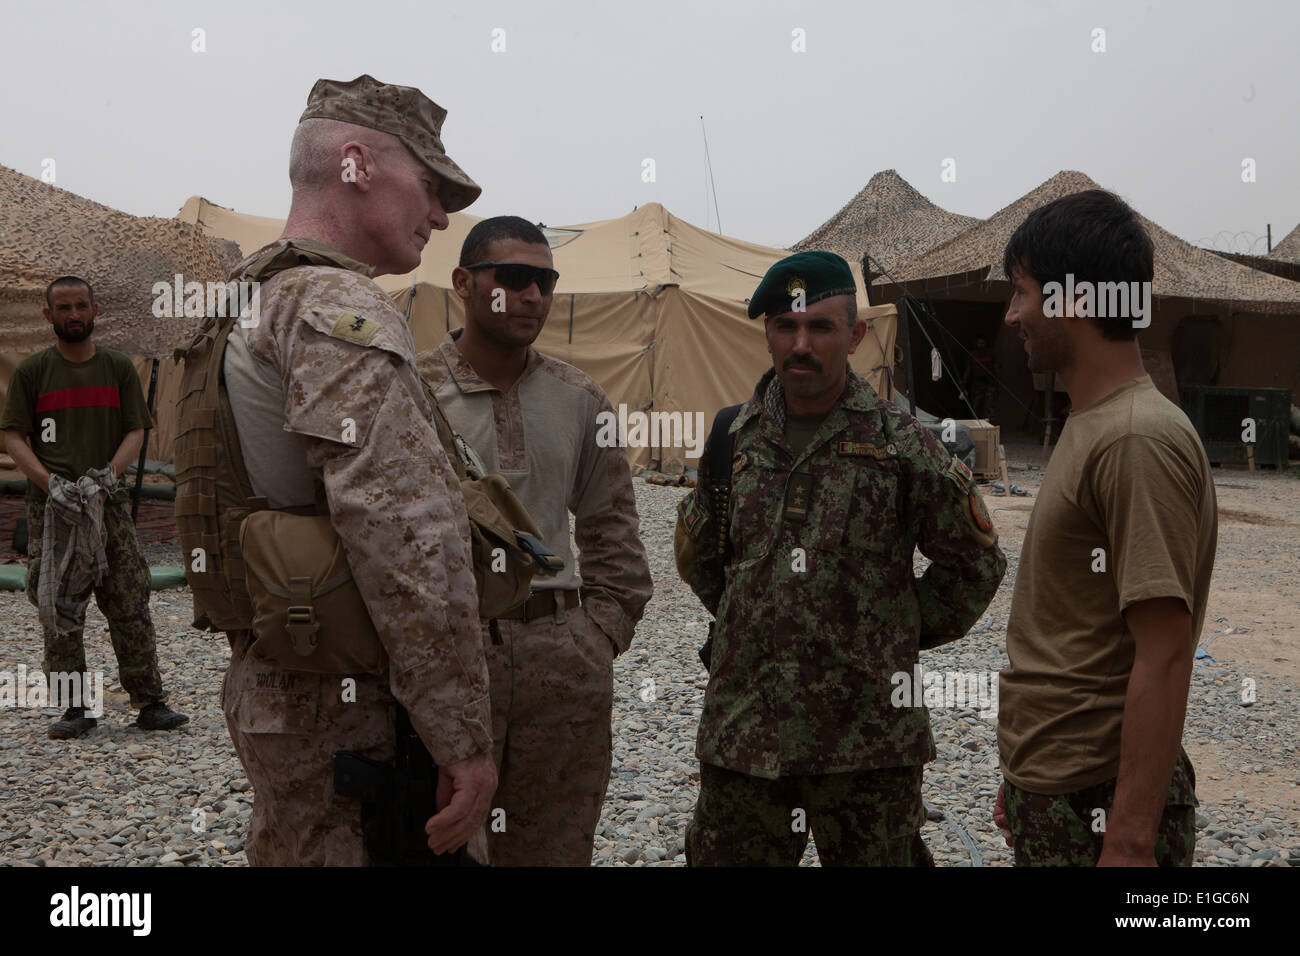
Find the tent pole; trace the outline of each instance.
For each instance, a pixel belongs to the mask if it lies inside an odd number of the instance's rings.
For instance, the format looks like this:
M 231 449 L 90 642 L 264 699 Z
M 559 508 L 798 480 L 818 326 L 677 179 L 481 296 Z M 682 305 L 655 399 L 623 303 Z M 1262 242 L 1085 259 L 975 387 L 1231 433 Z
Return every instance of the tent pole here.
M 901 297 L 898 304 L 899 328 L 901 333 L 904 356 L 905 378 L 909 403 L 910 413 L 915 418 L 916 410 L 915 391 L 914 387 L 910 338 L 909 303 L 909 298 L 905 295 Z
M 137 523 L 138 508 L 145 469 L 147 448 L 150 429 L 146 429 L 137 464 L 137 472 L 135 484 L 132 495 L 132 510 L 131 515 L 133 524 Z M 155 405 L 159 360 L 154 356 L 151 365 L 151 373 L 147 401 L 147 405 L 151 418 L 156 414 Z

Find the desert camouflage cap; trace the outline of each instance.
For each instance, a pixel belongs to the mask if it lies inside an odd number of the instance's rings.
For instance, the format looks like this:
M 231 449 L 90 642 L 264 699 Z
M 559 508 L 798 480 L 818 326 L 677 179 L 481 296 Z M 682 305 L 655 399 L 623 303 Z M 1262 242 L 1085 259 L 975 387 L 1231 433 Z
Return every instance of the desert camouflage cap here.
M 351 81 L 317 80 L 309 94 L 307 106 L 300 119 L 323 118 L 359 125 L 389 133 L 399 138 L 417 158 L 441 178 L 439 200 L 447 213 L 463 210 L 479 197 L 482 189 L 446 153 L 440 137 L 441 127 L 448 113 L 416 88 L 382 83 L 366 73 Z

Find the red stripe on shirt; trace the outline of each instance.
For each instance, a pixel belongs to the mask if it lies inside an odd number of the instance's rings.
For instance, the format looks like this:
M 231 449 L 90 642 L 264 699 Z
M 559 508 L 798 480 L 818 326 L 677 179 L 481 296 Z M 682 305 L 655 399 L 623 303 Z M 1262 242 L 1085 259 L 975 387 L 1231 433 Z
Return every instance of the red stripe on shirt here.
M 97 407 L 121 408 L 120 393 L 118 387 L 108 386 L 89 386 L 63 389 L 39 395 L 36 404 L 36 413 L 72 408 Z

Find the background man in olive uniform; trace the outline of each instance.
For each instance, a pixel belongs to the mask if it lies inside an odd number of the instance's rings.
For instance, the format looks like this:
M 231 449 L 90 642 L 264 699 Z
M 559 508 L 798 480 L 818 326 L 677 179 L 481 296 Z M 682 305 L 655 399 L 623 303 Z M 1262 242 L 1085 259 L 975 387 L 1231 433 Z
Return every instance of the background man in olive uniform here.
M 989 603 L 1005 571 L 1005 559 L 969 471 L 911 418 L 883 400 L 848 367 L 848 356 L 862 340 L 866 324 L 857 321 L 853 276 L 843 258 L 827 252 L 803 252 L 781 260 L 769 270 L 750 301 L 750 318 L 763 314 L 772 365 L 734 421 L 728 546 L 718 554 L 719 517 L 710 499 L 710 449 L 702 455 L 698 486 L 680 505 L 675 545 L 679 572 L 718 621 L 696 750 L 701 763 L 701 790 L 685 848 L 690 865 L 797 865 L 812 830 L 822 862 L 829 865 L 926 865 L 932 862 L 920 838 L 922 767 L 936 754 L 925 707 L 893 707 L 891 675 L 912 672 L 919 650 L 962 638 Z M 916 547 L 933 562 L 919 581 L 912 574 Z
M 975 347 L 969 355 L 963 378 L 963 385 L 966 389 L 977 418 L 989 419 L 992 413 L 996 391 L 997 364 L 995 356 L 985 337 L 980 336 L 976 338 Z
M 360 801 L 334 794 L 333 754 L 346 749 L 391 764 L 395 750 L 395 702 L 404 706 L 414 729 L 439 766 L 438 811 L 427 824 L 429 848 L 441 854 L 479 838 L 495 786 L 486 666 L 480 633 L 467 518 L 457 480 L 437 436 L 405 319 L 371 277 L 416 268 L 431 231 L 448 227 L 447 213 L 469 206 L 481 191 L 445 154 L 439 134 L 445 112 L 415 88 L 387 85 L 364 75 L 351 82 L 317 81 L 295 134 L 289 162 L 294 198 L 282 238 L 246 259 L 234 274 L 260 282 L 260 316 L 248 329 L 238 322 L 225 351 L 224 370 L 242 457 L 253 491 L 275 509 L 312 506 L 321 495 L 389 664 L 381 675 L 336 675 L 284 669 L 256 657 L 251 629 L 230 630 L 233 657 L 223 685 L 223 707 L 235 746 L 256 792 L 247 854 L 253 865 L 358 865 L 371 861 L 364 849 Z M 204 621 L 196 589 L 196 618 Z
M 48 286 L 44 314 L 57 336 L 56 345 L 30 356 L 19 365 L 12 379 L 0 425 L 5 433 L 5 448 L 28 479 L 27 508 L 29 532 L 27 597 L 37 605 L 47 497 L 52 473 L 74 483 L 90 470 L 109 466 L 117 478 L 138 458 L 147 428 L 153 425 L 132 360 L 121 352 L 96 346 L 91 339 L 99 309 L 88 281 L 65 275 Z M 123 688 L 140 712 L 135 725 L 148 730 L 170 730 L 187 722 L 189 718 L 168 709 L 157 664 L 156 637 L 149 610 L 151 581 L 130 514 L 127 486 L 122 483 L 104 503 L 103 520 L 107 566 L 101 583 L 94 590 L 97 605 L 106 618 Z M 86 673 L 86 659 L 82 628 L 63 633 L 45 626 L 45 673 Z M 55 739 L 78 738 L 97 725 L 81 706 L 69 706 L 62 718 L 51 726 L 49 736 Z

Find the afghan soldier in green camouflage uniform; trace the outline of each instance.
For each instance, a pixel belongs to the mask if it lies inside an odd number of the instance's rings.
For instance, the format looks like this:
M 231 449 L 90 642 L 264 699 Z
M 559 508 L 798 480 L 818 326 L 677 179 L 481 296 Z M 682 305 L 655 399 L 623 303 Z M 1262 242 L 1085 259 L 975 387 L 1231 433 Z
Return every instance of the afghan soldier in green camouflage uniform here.
M 702 789 L 686 839 L 689 865 L 797 865 L 814 831 L 821 861 L 831 865 L 932 865 L 920 836 L 922 767 L 936 755 L 925 707 L 893 707 L 891 674 L 911 673 L 920 651 L 959 639 L 982 614 L 1004 574 L 1006 562 L 970 473 L 915 421 L 879 396 L 848 367 L 848 357 L 864 336 L 865 323 L 857 322 L 854 280 L 845 260 L 826 252 L 791 255 L 770 269 L 750 302 L 750 318 L 763 314 L 773 364 L 731 426 L 732 462 L 725 554 L 719 548 L 720 519 L 710 498 L 710 448 L 701 458 L 698 486 L 680 506 L 675 545 L 679 571 L 717 621 L 697 746 Z M 916 546 L 933 562 L 918 581 L 912 571 Z

